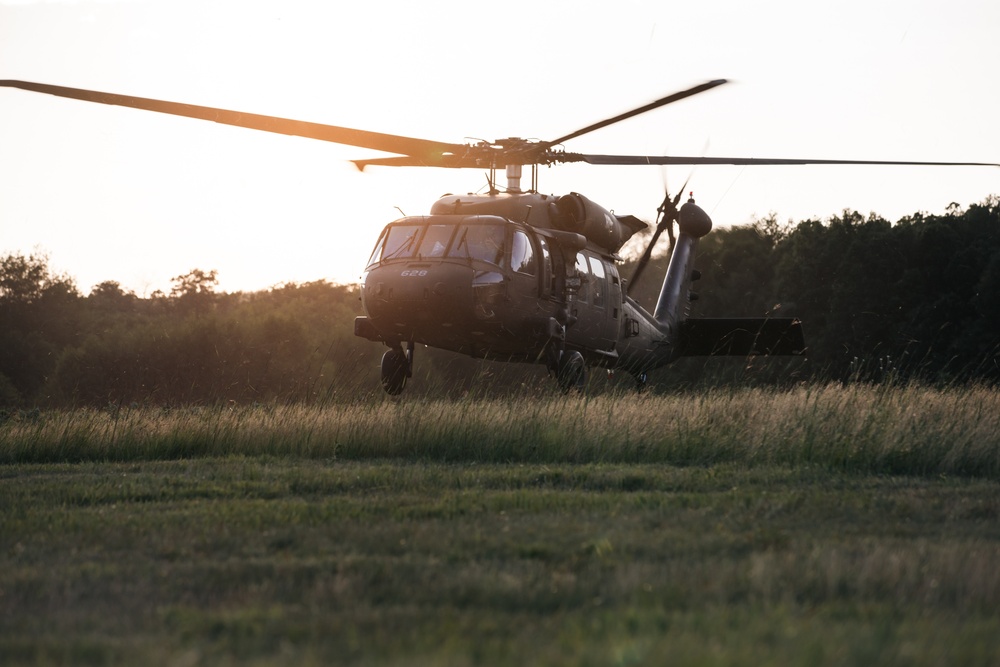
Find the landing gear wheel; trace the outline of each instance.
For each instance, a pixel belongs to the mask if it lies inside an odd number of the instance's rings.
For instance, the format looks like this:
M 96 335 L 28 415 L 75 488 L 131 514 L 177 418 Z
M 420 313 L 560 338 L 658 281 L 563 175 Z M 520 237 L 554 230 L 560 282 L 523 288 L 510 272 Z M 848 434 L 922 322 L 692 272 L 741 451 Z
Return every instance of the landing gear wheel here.
M 576 350 L 562 353 L 559 362 L 557 380 L 564 394 L 566 394 L 575 389 L 582 392 L 586 381 L 586 368 L 583 356 L 580 352 Z
M 409 366 L 406 353 L 401 348 L 395 347 L 385 352 L 381 361 L 381 383 L 385 392 L 391 395 L 398 395 L 403 391 L 408 376 Z
M 640 393 L 644 392 L 647 388 L 648 378 L 647 374 L 644 372 L 636 375 L 636 390 Z

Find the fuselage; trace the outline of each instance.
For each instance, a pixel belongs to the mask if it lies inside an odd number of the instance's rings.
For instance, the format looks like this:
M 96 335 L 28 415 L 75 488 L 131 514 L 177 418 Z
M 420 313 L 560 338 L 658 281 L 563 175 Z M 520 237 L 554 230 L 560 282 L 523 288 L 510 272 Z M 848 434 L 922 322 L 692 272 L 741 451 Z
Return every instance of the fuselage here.
M 658 321 L 627 296 L 618 269 L 618 248 L 641 223 L 631 218 L 625 223 L 587 201 L 586 219 L 576 210 L 565 211 L 576 201 L 560 204 L 562 198 L 533 194 L 448 196 L 436 202 L 430 215 L 399 218 L 385 227 L 377 242 L 362 279 L 362 301 L 366 316 L 355 325 L 357 334 L 393 347 L 422 344 L 480 358 L 550 364 L 564 351 L 580 351 L 588 365 L 625 368 L 639 375 L 671 361 L 675 354 L 675 327 Z

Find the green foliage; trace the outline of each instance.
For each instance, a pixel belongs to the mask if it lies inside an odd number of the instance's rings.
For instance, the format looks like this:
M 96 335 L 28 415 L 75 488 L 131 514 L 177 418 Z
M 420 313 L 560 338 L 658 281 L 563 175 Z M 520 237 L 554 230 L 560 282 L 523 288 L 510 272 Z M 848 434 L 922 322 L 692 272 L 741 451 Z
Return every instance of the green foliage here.
M 0 465 L 0 591 L 0 654 L 5 665 L 232 665 L 592 665 L 621 664 L 734 665 L 992 665 L 1000 658 L 1000 635 L 995 631 L 1000 596 L 997 480 L 848 473 L 776 463 L 673 466 L 660 463 L 447 463 L 414 455 L 402 460 L 359 461 L 236 454 L 220 458 Z
M 717 229 L 700 243 L 696 263 L 704 277 L 693 286 L 699 297 L 692 310 L 700 317 L 791 316 L 802 319 L 808 347 L 808 364 L 755 360 L 746 365 L 733 361 L 682 360 L 667 371 L 672 387 L 703 383 L 776 382 L 791 369 L 796 379 L 887 381 L 921 380 L 934 383 L 1000 381 L 1000 199 L 992 197 L 965 210 L 954 204 L 943 217 L 916 213 L 893 224 L 873 214 L 866 218 L 851 209 L 826 220 L 808 220 L 783 228 L 772 215 L 749 226 Z M 660 286 L 649 276 L 665 272 L 666 257 L 655 260 L 636 296 L 649 309 L 654 303 Z
M 40 255 L 9 254 L 0 258 L 0 379 L 0 407 L 9 407 L 39 400 L 44 394 L 44 387 L 61 351 L 70 347 L 76 342 L 80 320 L 83 315 L 80 296 L 71 278 L 53 274 L 48 267 L 48 258 Z
M 945 217 L 909 217 L 893 225 L 872 215 L 866 220 L 856 213 L 847 213 L 824 224 L 813 222 L 800 223 L 779 250 L 778 288 L 807 326 L 812 362 L 825 377 L 883 379 L 889 367 L 896 378 L 917 378 L 935 382 L 999 380 L 1000 329 L 991 325 L 992 314 L 984 307 L 990 298 L 991 264 L 1000 254 L 1000 203 L 992 198 L 963 212 L 953 207 Z
M 940 388 L 855 385 L 808 385 L 789 390 L 727 388 L 671 395 L 609 396 L 569 399 L 554 391 L 547 397 L 396 401 L 373 394 L 354 401 L 310 406 L 148 408 L 110 405 L 105 411 L 41 412 L 12 416 L 0 431 L 0 464 L 93 461 L 136 461 L 231 456 L 302 457 L 345 460 L 430 460 L 448 462 L 711 465 L 734 462 L 746 466 L 772 465 L 803 466 L 872 474 L 974 476 L 1000 480 L 1000 391 L 988 388 Z
M 189 293 L 143 305 L 147 311 L 139 317 L 127 314 L 88 334 L 80 344 L 63 353 L 52 386 L 65 400 L 90 405 L 145 403 L 170 404 L 282 401 L 308 401 L 336 390 L 339 367 L 349 364 L 349 358 L 333 358 L 330 351 L 340 345 L 362 347 L 352 340 L 353 310 L 349 304 L 352 290 L 321 283 L 299 287 L 287 286 L 259 295 L 212 295 L 211 300 L 193 301 L 209 295 Z M 347 380 L 341 386 L 352 386 Z

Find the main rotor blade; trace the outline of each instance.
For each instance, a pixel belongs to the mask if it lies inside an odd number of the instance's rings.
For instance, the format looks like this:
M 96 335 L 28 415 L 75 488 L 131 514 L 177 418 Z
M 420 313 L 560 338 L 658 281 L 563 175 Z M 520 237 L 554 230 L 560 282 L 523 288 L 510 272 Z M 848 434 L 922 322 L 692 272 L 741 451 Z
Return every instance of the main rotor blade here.
M 750 166 L 765 165 L 884 165 L 903 166 L 907 165 L 922 166 L 953 166 L 1000 167 L 1000 163 L 960 162 L 849 160 L 811 159 L 704 157 L 654 156 L 604 155 L 567 154 L 560 159 L 566 162 L 582 161 L 590 164 L 601 165 L 745 165 Z
M 394 156 L 382 158 L 351 160 L 361 172 L 368 166 L 417 167 L 466 168 L 478 168 L 483 166 L 478 159 L 464 155 L 448 154 L 438 154 L 425 158 L 410 156 Z
M 855 160 L 744 158 L 713 157 L 645 156 L 595 155 L 568 153 L 557 153 L 556 162 L 584 162 L 596 165 L 735 165 L 753 166 L 776 165 L 879 165 L 902 166 L 953 166 L 1000 167 L 1000 164 L 971 162 L 897 161 L 873 161 Z M 466 154 L 440 154 L 427 158 L 411 156 L 398 156 L 351 161 L 362 171 L 369 166 L 411 166 L 457 168 L 481 168 L 489 164 L 471 151 Z M 686 181 L 677 194 L 679 198 L 688 186 Z
M 652 110 L 697 94 L 726 83 L 727 79 L 719 79 L 704 83 L 686 90 L 672 94 L 638 108 L 588 126 L 552 141 L 542 142 L 539 146 L 546 148 L 563 143 L 569 140 Z
M 424 158 L 431 160 L 444 154 L 463 151 L 465 146 L 434 141 L 276 117 L 125 95 L 15 80 L 0 80 L 0 86 L 20 89 L 102 104 L 115 105 L 205 120 L 274 133 L 303 137 L 341 144 Z

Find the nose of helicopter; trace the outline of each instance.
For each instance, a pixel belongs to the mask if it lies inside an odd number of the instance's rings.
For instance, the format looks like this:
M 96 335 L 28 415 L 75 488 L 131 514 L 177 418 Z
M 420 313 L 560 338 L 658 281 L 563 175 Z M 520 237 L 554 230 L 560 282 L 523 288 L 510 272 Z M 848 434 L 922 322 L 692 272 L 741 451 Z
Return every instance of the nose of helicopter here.
M 362 286 L 362 299 L 365 310 L 372 324 L 384 337 L 406 340 L 433 338 L 438 331 L 451 329 L 467 319 L 473 307 L 473 288 L 474 270 L 468 266 L 450 263 L 408 262 L 377 267 L 369 271 Z

